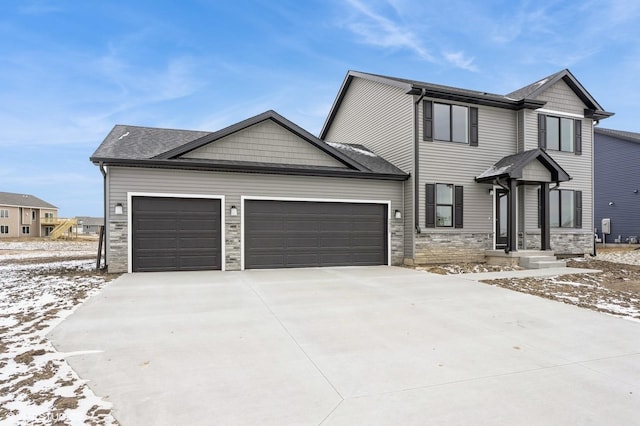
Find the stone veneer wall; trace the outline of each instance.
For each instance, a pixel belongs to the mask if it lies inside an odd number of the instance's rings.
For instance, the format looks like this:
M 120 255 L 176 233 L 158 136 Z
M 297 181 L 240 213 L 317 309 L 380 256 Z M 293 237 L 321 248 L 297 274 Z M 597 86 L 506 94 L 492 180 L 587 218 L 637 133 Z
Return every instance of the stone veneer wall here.
M 432 264 L 447 263 L 470 262 L 485 262 L 485 250 L 492 249 L 493 239 L 493 235 L 489 233 L 432 233 L 424 232 L 420 234 L 415 234 L 415 259 L 405 261 L 410 264 Z
M 573 234 L 565 233 L 557 234 L 551 233 L 551 250 L 557 255 L 569 254 L 578 255 L 589 254 L 593 252 L 593 238 L 592 234 L 586 234 L 582 233 L 578 234 Z M 527 249 L 538 250 L 541 246 L 541 238 L 540 234 L 532 234 L 528 233 L 526 237 L 528 241 L 526 245 Z M 519 239 L 522 240 L 522 234 Z
M 402 221 L 396 220 L 392 216 L 391 221 L 391 265 L 398 266 L 403 264 L 404 254 L 404 225 Z
M 128 229 L 126 221 L 121 221 L 115 222 L 113 221 L 109 223 L 108 244 L 109 249 L 108 256 L 108 273 L 124 273 L 128 272 L 127 264 L 128 260 L 128 249 L 127 245 L 128 239 Z

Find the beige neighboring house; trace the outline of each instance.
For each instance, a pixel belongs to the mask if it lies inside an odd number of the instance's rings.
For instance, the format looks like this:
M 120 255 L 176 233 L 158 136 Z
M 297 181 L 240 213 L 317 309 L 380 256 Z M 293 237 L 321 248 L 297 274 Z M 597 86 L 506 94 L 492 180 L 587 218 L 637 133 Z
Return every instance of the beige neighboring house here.
M 31 237 L 41 237 L 48 236 L 57 224 L 58 216 L 58 208 L 55 206 L 39 198 L 32 195 L 6 192 L 0 192 L 0 238 Z
M 73 227 L 73 232 L 76 232 L 78 234 L 99 234 L 100 228 L 104 223 L 104 219 L 101 217 L 92 217 L 78 216 L 74 218 L 77 220 L 77 225 Z

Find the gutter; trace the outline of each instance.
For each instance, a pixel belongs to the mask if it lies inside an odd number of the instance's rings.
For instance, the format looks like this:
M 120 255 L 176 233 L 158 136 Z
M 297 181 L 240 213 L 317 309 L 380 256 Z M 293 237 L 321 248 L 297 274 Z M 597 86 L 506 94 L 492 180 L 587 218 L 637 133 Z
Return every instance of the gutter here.
M 420 175 L 419 170 L 419 145 L 420 141 L 419 128 L 419 104 L 425 96 L 426 92 L 424 88 L 420 88 L 420 95 L 414 105 L 414 171 L 413 175 L 414 179 L 414 224 L 417 235 L 421 233 L 419 218 L 419 179 Z
M 360 170 L 335 168 L 319 169 L 306 168 L 286 165 L 280 166 L 272 164 L 268 165 L 245 163 L 216 163 L 187 160 L 143 159 L 121 159 L 93 158 L 92 160 L 96 165 L 105 164 L 114 166 L 173 169 L 208 171 L 217 172 L 234 172 L 308 176 L 335 177 L 403 181 L 409 178 L 409 174 L 381 173 L 364 171 Z
M 101 174 L 103 175 L 103 215 L 104 237 L 107 241 L 107 235 L 108 231 L 107 224 L 107 214 L 108 210 L 107 203 L 107 171 L 103 162 L 102 161 L 98 163 Z M 105 250 L 105 254 L 104 259 L 105 267 L 107 266 L 106 249 Z M 99 247 L 98 250 L 102 250 L 102 247 Z M 106 248 L 106 241 L 105 246 Z

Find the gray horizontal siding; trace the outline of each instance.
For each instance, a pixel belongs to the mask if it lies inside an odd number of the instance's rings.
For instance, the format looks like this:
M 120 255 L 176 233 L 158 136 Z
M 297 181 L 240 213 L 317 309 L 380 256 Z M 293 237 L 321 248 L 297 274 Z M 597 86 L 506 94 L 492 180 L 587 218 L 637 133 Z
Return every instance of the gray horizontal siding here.
M 620 234 L 622 241 L 631 236 L 640 236 L 640 175 L 638 171 L 640 159 L 640 143 L 625 141 L 611 136 L 595 133 L 595 150 L 594 151 L 595 186 L 595 225 L 601 233 L 601 219 L 606 218 L 611 218 L 611 235 L 607 238 L 607 242 L 613 242 Z M 615 204 L 610 207 L 609 202 L 613 202 Z
M 285 164 L 310 165 L 340 167 L 347 167 L 342 163 L 313 146 L 308 142 L 279 125 L 270 120 L 266 120 L 243 130 L 201 147 L 182 156 L 182 158 L 214 159 L 219 160 L 262 162 Z
M 475 147 L 461 143 L 436 141 L 430 142 L 420 140 L 420 199 L 419 206 L 421 227 L 425 227 L 425 183 L 448 183 L 464 186 L 464 232 L 489 233 L 493 232 L 493 199 L 489 194 L 490 185 L 476 183 L 474 178 L 505 156 L 515 154 L 517 146 L 516 115 L 515 111 L 479 106 L 478 110 L 479 128 L 479 146 Z M 453 233 L 461 231 L 451 228 L 436 228 L 427 230 L 431 232 Z M 422 108 L 420 108 L 420 135 L 422 132 Z
M 593 224 L 593 219 L 592 215 L 593 203 L 592 185 L 593 137 L 592 120 L 588 119 L 582 119 L 582 155 L 576 155 L 572 153 L 549 150 L 546 152 L 570 175 L 571 180 L 560 185 L 560 189 L 582 190 L 583 214 L 583 226 L 581 230 L 561 229 L 555 229 L 551 232 L 560 233 L 573 233 L 577 232 L 586 233 L 592 232 Z M 537 192 L 535 188 L 527 188 L 526 195 L 525 208 L 527 213 L 526 228 L 527 232 L 537 232 L 538 228 L 538 224 L 537 211 L 538 207 Z M 537 147 L 537 128 L 534 137 L 535 135 Z
M 409 174 L 413 167 L 413 108 L 412 97 L 405 94 L 403 90 L 399 88 L 360 78 L 354 78 L 351 83 L 336 115 L 327 132 L 326 140 L 331 142 L 352 143 L 361 144 L 392 163 Z
M 356 77 L 352 81 L 327 132 L 326 141 L 362 144 L 374 152 L 404 171 L 412 174 L 413 170 L 414 123 L 413 118 L 413 97 L 408 95 L 400 88 Z M 405 257 L 412 258 L 413 251 L 413 176 L 404 185 L 404 211 L 405 233 Z
M 127 192 L 149 192 L 210 195 L 225 195 L 227 205 L 235 205 L 240 209 L 240 196 L 249 196 L 298 197 L 312 198 L 392 200 L 392 209 L 400 207 L 402 199 L 402 182 L 347 178 L 333 178 L 298 176 L 288 176 L 234 173 L 202 172 L 198 171 L 178 170 L 164 171 L 160 169 L 110 167 L 109 172 L 110 194 L 108 210 L 112 211 L 116 203 L 123 203 L 124 213 L 121 219 L 126 220 L 127 210 Z

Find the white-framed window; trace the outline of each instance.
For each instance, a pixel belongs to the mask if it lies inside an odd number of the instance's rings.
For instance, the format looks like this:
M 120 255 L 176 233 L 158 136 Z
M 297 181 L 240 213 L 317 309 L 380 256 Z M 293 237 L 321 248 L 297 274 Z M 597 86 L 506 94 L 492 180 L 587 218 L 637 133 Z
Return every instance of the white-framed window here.
M 9 226 L 7 225 L 0 225 L 0 234 L 9 234 Z
M 9 218 L 9 210 L 7 209 L 0 209 L 0 218 Z
M 22 234 L 28 235 L 29 233 L 30 235 L 30 226 L 22 226 Z

